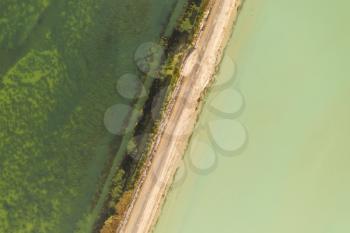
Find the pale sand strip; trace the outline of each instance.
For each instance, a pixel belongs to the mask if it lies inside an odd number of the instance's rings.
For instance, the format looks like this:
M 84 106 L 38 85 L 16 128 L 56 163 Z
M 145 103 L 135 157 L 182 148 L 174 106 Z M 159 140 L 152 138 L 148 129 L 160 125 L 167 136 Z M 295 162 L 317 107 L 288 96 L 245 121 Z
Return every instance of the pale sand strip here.
M 190 135 L 195 125 L 200 109 L 201 104 L 200 100 L 205 90 L 209 85 L 220 61 L 237 15 L 240 0 L 212 0 L 209 7 L 210 10 L 208 16 L 203 20 L 201 32 L 196 41 L 195 48 L 189 55 L 185 61 L 181 70 L 181 77 L 177 86 L 172 96 L 160 125 L 158 134 L 155 141 L 150 154 L 150 158 L 144 171 L 130 207 L 123 222 L 116 232 L 123 233 L 146 233 L 150 232 L 157 219 L 166 194 L 178 165 L 187 146 Z

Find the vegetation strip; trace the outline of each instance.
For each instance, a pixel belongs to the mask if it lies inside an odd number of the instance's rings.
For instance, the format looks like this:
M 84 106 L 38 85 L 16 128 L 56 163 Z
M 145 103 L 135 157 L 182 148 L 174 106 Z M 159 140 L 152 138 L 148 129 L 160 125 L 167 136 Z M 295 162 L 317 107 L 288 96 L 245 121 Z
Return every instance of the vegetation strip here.
M 128 154 L 125 158 L 120 169 L 119 169 L 114 178 L 114 186 L 112 189 L 108 206 L 112 207 L 110 213 L 113 213 L 105 222 L 100 232 L 103 233 L 114 233 L 120 223 L 124 218 L 140 183 L 141 174 L 147 169 L 147 165 L 151 159 L 152 148 L 158 132 L 160 119 L 162 119 L 162 115 L 169 104 L 170 98 L 179 81 L 181 66 L 185 58 L 192 47 L 195 39 L 200 29 L 200 25 L 209 1 L 205 0 L 201 1 L 195 0 L 190 0 L 183 15 L 179 20 L 177 25 L 172 34 L 169 38 L 163 37 L 160 43 L 164 46 L 167 57 L 158 74 L 160 78 L 155 80 L 152 85 L 150 95 L 144 106 L 143 115 L 136 127 L 134 137 L 137 137 L 138 133 L 142 131 L 145 136 L 144 140 L 132 141 L 128 146 Z M 152 104 L 156 99 L 160 104 L 156 112 L 158 113 L 156 117 L 152 111 Z M 160 88 L 167 91 L 159 93 Z M 132 159 L 136 156 L 139 160 Z M 141 150 L 135 147 L 142 148 Z
M 211 17 L 210 27 L 208 25 L 205 35 L 201 35 L 202 39 L 200 47 L 203 51 L 203 46 L 210 42 L 205 40 L 209 39 L 210 40 L 214 38 L 214 41 L 210 41 L 214 45 L 209 44 L 210 49 L 210 53 L 216 53 L 217 51 L 217 56 L 209 65 L 208 72 L 202 77 L 202 81 L 199 80 L 199 82 L 205 81 L 206 82 L 211 80 L 211 75 L 214 75 L 215 67 L 218 63 L 220 59 L 224 44 L 227 39 L 228 35 L 227 35 L 231 28 L 231 23 L 233 23 L 235 17 L 239 6 L 239 2 L 234 0 L 226 0 L 222 7 L 218 2 L 213 1 L 209 2 L 215 6 L 215 12 Z M 157 166 L 153 160 L 153 156 L 155 152 L 155 150 L 160 142 L 163 133 L 164 127 L 168 127 L 166 121 L 161 123 L 162 124 L 158 130 L 158 134 L 152 143 L 152 148 L 149 152 L 149 155 L 145 164 L 142 168 L 142 176 L 140 179 L 132 201 L 131 208 L 130 206 L 126 215 L 125 214 L 126 219 L 129 219 L 129 214 L 133 214 L 130 212 L 134 207 L 135 201 L 140 198 L 136 198 L 139 194 L 140 190 L 144 183 L 146 178 L 147 177 L 148 181 L 152 183 L 152 177 L 148 177 L 147 175 L 152 166 Z M 175 101 L 178 101 L 172 98 L 177 97 L 177 93 L 180 89 L 179 88 L 184 85 L 186 85 L 181 82 L 188 82 L 190 79 L 192 82 L 196 82 L 192 73 L 192 78 L 183 80 L 183 77 L 178 76 L 176 77 L 180 77 L 174 86 L 170 85 L 173 89 L 170 88 L 172 96 L 169 100 L 169 97 L 166 102 L 166 117 L 164 118 L 169 118 L 169 114 L 171 115 L 173 112 L 172 108 L 174 108 Z M 143 219 L 133 219 L 132 223 L 128 224 L 128 229 L 126 232 L 132 231 L 139 232 L 147 232 L 149 226 L 142 225 L 139 221 L 143 222 Z M 148 215 L 147 219 L 152 218 L 153 214 L 154 214 L 153 210 L 146 210 L 140 209 L 136 211 L 146 211 L 145 213 L 152 214 L 150 218 Z M 219 20 L 221 20 L 217 24 L 221 26 L 216 26 L 216 20 L 213 19 L 218 15 L 215 14 L 219 14 Z M 125 232 L 124 226 L 125 220 L 122 226 L 118 229 L 122 232 Z M 210 30 L 214 30 L 218 35 L 213 37 Z M 204 84 L 204 87 L 208 84 L 199 83 L 199 91 Z M 183 69 L 188 70 L 191 66 L 190 67 L 182 68 L 180 67 L 178 71 Z M 192 49 L 189 49 L 188 52 L 193 55 Z M 182 123 L 176 120 L 172 119 L 172 121 L 177 122 L 182 125 Z M 202 34 L 201 30 L 198 29 L 198 34 Z M 183 60 L 180 59 L 181 63 L 179 64 L 183 65 Z M 159 164 L 159 151 L 157 159 Z M 200 56 L 198 62 L 203 58 Z M 163 167 L 168 167 L 170 164 L 165 164 L 167 165 Z M 185 55 L 186 59 L 186 60 L 190 59 Z M 194 58 L 191 56 L 192 63 Z M 152 203 L 152 207 L 149 208 L 155 208 Z M 182 143 L 186 143 L 187 139 Z M 201 19 L 201 23 L 205 24 L 204 23 Z M 197 39 L 194 40 L 197 44 Z M 157 182 L 153 185 L 158 185 Z M 209 54 L 209 56 L 214 56 L 211 54 Z M 147 208 L 145 206 L 140 208 Z M 208 10 L 210 7 L 208 4 Z M 228 25 L 228 28 L 224 28 Z M 208 54 L 204 55 L 208 57 Z M 194 104 L 198 106 L 198 103 Z M 169 162 L 167 157 L 166 160 Z M 186 25 L 185 23 L 181 25 Z M 167 176 L 170 174 L 168 172 Z M 196 109 L 195 111 L 197 111 L 197 107 Z M 174 111 L 180 110 L 178 109 Z M 179 147 L 183 148 L 182 146 Z M 194 85 L 194 83 L 191 84 Z M 197 99 L 194 100 L 197 101 Z M 151 176 L 151 174 L 148 175 Z M 144 201 L 147 202 L 147 200 Z M 158 194 L 153 194 L 156 195 Z M 149 222 L 145 223 L 146 224 Z

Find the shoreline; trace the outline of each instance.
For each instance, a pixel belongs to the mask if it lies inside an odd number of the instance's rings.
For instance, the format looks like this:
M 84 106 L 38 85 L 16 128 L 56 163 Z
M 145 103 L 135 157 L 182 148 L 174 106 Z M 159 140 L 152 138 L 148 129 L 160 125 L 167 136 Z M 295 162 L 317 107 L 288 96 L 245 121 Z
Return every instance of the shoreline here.
M 150 158 L 146 163 L 129 208 L 122 222 L 116 232 L 121 233 L 127 232 L 138 233 L 146 233 L 151 232 L 158 218 L 162 205 L 175 173 L 186 149 L 190 137 L 197 120 L 203 101 L 201 101 L 206 90 L 210 85 L 219 65 L 225 48 L 233 27 L 234 22 L 237 16 L 240 0 L 211 0 L 206 11 L 206 15 L 201 23 L 199 33 L 195 40 L 194 49 L 189 53 L 181 67 L 181 76 L 171 96 L 170 101 L 166 108 L 155 140 L 150 151 Z

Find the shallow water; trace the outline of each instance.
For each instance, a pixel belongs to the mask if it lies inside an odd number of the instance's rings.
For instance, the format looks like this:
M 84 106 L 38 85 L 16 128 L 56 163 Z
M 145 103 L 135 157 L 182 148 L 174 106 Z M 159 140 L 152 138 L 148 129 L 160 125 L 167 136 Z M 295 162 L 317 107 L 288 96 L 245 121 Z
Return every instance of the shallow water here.
M 185 0 L 29 0 L 0 0 L 0 232 L 70 233 L 74 232 L 89 233 L 96 220 L 103 221 L 107 211 L 103 206 L 110 191 L 111 181 L 125 155 L 126 145 L 132 133 L 119 130 L 126 127 L 126 122 L 130 122 L 129 129 L 135 126 L 136 117 L 127 118 L 131 109 L 142 108 L 142 103 L 136 104 L 136 96 L 131 95 L 137 81 L 141 83 L 146 73 L 135 60 L 142 60 L 144 53 L 136 54 L 144 45 L 157 44 L 163 34 L 169 35 L 184 7 Z M 130 76 L 136 79 L 129 84 L 121 84 L 117 81 Z M 143 84 L 148 88 L 152 80 L 150 76 Z M 115 106 L 122 106 L 116 111 Z
M 227 233 L 249 233 L 253 232 L 272 233 L 278 232 L 293 233 L 341 233 L 350 231 L 350 202 L 348 198 L 350 194 L 350 159 L 349 154 L 350 120 L 350 83 L 348 65 L 350 50 L 350 28 L 348 27 L 350 2 L 343 0 L 334 1 L 318 0 L 297 1 L 247 0 L 241 12 L 215 84 L 209 95 L 185 157 L 185 162 L 178 172 L 155 231 L 157 233 L 210 233 L 214 232 Z

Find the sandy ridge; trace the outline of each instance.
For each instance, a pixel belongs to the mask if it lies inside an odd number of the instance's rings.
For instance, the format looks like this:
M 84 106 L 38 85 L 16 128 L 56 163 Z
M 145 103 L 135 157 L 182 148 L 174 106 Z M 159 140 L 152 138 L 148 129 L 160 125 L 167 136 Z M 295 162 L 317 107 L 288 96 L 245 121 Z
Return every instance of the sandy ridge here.
M 189 138 L 194 127 L 200 110 L 201 104 L 200 100 L 211 81 L 221 60 L 224 49 L 231 33 L 232 27 L 237 15 L 240 0 L 212 0 L 209 5 L 207 14 L 202 23 L 200 32 L 195 43 L 195 47 L 186 59 L 181 70 L 181 77 L 172 95 L 159 128 L 158 134 L 150 152 L 150 159 L 147 163 L 138 185 L 135 191 L 133 200 L 125 216 L 125 219 L 117 230 L 116 233 L 146 233 L 150 232 L 157 219 L 166 194 L 178 165 L 187 146 Z

